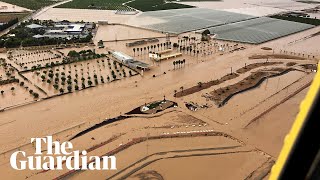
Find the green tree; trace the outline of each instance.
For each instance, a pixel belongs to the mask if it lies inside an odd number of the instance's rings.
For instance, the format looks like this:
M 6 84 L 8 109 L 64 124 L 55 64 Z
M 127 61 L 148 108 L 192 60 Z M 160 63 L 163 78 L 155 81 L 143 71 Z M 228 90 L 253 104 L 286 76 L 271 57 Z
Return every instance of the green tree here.
M 55 84 L 53 85 L 54 89 L 58 90 L 59 86 L 58 84 Z
M 70 93 L 72 90 L 72 86 L 70 84 L 67 88 Z
M 80 54 L 77 52 L 73 50 L 71 51 L 69 51 L 68 56 L 73 58 L 80 57 Z
M 88 82 L 89 87 L 90 86 L 92 85 L 92 81 L 90 79 Z
M 39 94 L 37 93 L 33 93 L 34 98 L 39 98 Z

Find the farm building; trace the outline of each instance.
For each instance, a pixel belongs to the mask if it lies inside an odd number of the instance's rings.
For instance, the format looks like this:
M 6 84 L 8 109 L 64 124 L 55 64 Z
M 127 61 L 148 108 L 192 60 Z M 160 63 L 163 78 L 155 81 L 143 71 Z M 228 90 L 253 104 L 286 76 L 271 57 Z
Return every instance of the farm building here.
M 135 60 L 130 56 L 127 55 L 121 52 L 116 51 L 112 51 L 114 52 L 111 52 L 112 56 L 122 63 L 127 65 L 132 68 L 138 69 L 145 70 L 149 69 L 149 65 L 145 63 Z
M 26 27 L 32 29 L 38 29 L 43 28 L 45 27 L 37 24 L 29 24 L 31 25 L 27 25 Z
M 93 24 L 87 23 L 89 24 L 82 23 L 78 23 L 62 22 L 58 22 L 60 23 L 56 23 L 51 27 L 46 28 L 46 32 L 45 32 L 44 36 L 50 38 L 62 38 L 71 39 L 75 37 L 78 37 L 83 38 L 90 34 L 88 33 L 91 32 L 93 27 Z
M 134 61 L 133 58 L 121 52 L 115 51 L 113 52 L 112 53 L 113 57 L 114 57 L 118 60 L 125 64 L 128 64 L 128 62 Z

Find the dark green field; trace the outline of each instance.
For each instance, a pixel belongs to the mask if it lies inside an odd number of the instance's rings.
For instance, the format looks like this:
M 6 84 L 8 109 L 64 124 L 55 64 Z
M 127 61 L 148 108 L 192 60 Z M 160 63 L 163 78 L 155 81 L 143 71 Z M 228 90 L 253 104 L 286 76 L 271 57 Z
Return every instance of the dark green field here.
M 57 2 L 58 1 L 46 0 L 0 0 L 4 2 L 5 2 L 19 6 L 33 10 L 36 10 L 46 6 L 48 6 Z
M 74 1 L 58 6 L 58 8 L 65 8 L 86 9 L 95 9 L 116 10 L 131 10 L 130 6 L 131 7 L 142 11 L 152 11 L 159 10 L 172 9 L 189 8 L 193 6 L 184 5 L 172 2 L 166 4 L 164 0 L 136 0 L 128 3 L 124 5 L 122 4 L 127 2 L 130 0 L 90 0 L 92 1 L 84 0 L 72 0 Z
M 172 2 L 166 4 L 164 0 L 136 0 L 129 3 L 127 3 L 127 5 L 136 9 L 143 11 L 151 11 L 162 10 L 173 9 L 190 8 L 194 6 L 185 5 Z
M 64 8 L 83 9 L 95 9 L 112 10 L 128 10 L 132 9 L 128 7 L 123 5 L 121 5 L 129 0 L 90 0 L 73 0 L 72 2 L 68 2 L 57 7 L 60 8 Z
M 181 2 L 185 1 L 183 2 L 189 2 L 187 1 L 192 2 L 204 2 L 209 1 L 207 2 L 214 1 L 224 1 L 222 0 L 180 0 Z

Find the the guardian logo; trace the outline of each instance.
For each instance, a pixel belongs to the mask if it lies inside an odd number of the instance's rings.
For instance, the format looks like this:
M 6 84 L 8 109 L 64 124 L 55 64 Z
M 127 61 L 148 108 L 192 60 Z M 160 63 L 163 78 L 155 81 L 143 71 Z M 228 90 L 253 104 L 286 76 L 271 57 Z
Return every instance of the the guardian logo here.
M 19 151 L 15 152 L 11 155 L 10 160 L 11 167 L 17 170 L 23 170 L 27 169 L 34 170 L 62 170 L 66 168 L 70 170 L 116 170 L 116 156 L 104 156 L 100 158 L 99 156 L 87 156 L 87 151 L 72 151 L 73 147 L 72 142 L 64 142 L 60 144 L 60 142 L 52 140 L 52 136 L 48 136 L 45 138 L 32 138 L 31 143 L 35 142 L 36 148 L 34 155 L 29 156 L 23 151 Z M 42 146 L 44 142 L 47 146 L 46 153 L 43 153 Z

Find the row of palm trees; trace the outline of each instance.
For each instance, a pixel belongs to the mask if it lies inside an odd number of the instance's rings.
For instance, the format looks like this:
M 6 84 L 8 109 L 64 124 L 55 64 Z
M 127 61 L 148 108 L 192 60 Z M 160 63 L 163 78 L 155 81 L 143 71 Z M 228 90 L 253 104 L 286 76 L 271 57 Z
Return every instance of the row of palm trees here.
M 181 68 L 183 64 L 184 66 L 186 61 L 184 58 L 183 60 L 181 60 L 173 61 L 174 69 L 176 69 L 176 65 L 178 68 Z
M 315 56 L 313 55 L 312 55 L 301 53 L 291 52 L 284 50 L 280 50 L 280 54 L 281 53 L 287 54 L 300 56 L 304 57 L 308 57 L 308 58 L 312 57 L 314 60 Z
M 145 52 L 149 53 L 151 51 L 155 51 L 157 49 L 158 51 L 164 49 L 162 48 L 167 49 L 170 47 L 171 47 L 171 42 L 165 42 L 163 43 L 159 43 L 155 45 L 146 46 L 146 47 L 137 48 L 133 48 L 134 57 L 135 55 L 136 50 L 138 54 L 140 50 L 141 54 L 145 54 Z
M 178 40 L 178 45 L 180 46 L 184 45 L 185 47 L 188 43 L 190 46 L 191 42 L 195 43 L 196 41 L 196 37 L 192 37 L 184 36 L 183 38 Z

